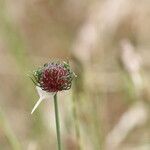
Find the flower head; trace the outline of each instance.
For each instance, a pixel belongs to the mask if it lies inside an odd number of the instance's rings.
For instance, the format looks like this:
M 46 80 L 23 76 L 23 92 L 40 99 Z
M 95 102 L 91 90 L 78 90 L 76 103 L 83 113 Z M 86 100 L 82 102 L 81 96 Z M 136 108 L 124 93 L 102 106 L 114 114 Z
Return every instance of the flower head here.
M 57 92 L 65 90 L 69 90 L 71 87 L 73 78 L 76 77 L 75 73 L 73 72 L 68 63 L 63 61 L 63 62 L 58 61 L 56 62 L 52 62 L 44 64 L 44 66 L 39 68 L 33 72 L 32 76 L 30 76 L 30 77 L 36 86 L 38 93 L 40 97 L 39 100 L 34 107 L 31 113 L 35 112 L 34 111 L 38 106 L 41 102 L 42 100 L 48 98 L 52 93 L 52 95 L 57 93 Z
M 73 78 L 75 77 L 75 74 L 71 69 L 68 63 L 64 62 L 51 62 L 46 64 L 42 67 L 33 72 L 33 77 L 32 79 L 36 85 L 37 86 L 38 86 L 43 90 L 49 92 L 56 92 L 65 90 L 69 90 L 71 87 Z

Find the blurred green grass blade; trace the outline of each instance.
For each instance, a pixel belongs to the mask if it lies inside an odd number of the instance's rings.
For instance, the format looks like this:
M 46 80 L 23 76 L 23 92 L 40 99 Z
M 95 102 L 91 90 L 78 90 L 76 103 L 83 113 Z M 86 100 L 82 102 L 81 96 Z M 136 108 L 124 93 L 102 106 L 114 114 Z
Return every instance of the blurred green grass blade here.
M 3 0 L 0 0 L 0 33 L 4 39 L 4 40 L 6 43 L 9 51 L 12 56 L 15 60 L 22 74 L 22 78 L 19 82 L 21 83 L 22 95 L 28 99 L 28 101 L 26 101 L 27 105 L 32 106 L 34 103 L 34 99 L 35 99 L 32 88 L 30 88 L 31 86 L 30 81 L 29 83 L 26 75 L 25 77 L 26 72 L 32 67 L 30 67 L 31 61 L 29 55 L 26 54 L 28 53 L 27 51 L 25 41 L 20 32 L 19 28 L 17 28 L 17 25 L 15 25 L 11 17 L 11 16 L 8 15 L 5 2 L 7 1 Z M 42 115 L 39 114 L 38 116 L 38 120 L 32 120 L 32 126 L 34 126 L 31 132 L 31 136 L 36 136 L 38 133 L 38 136 L 43 135 L 40 133 L 44 130 L 41 130 L 44 128 L 42 122 Z M 36 127 L 35 125 L 36 123 Z
M 13 150 L 21 150 L 21 145 L 17 138 L 13 132 L 7 120 L 6 121 L 6 117 L 3 113 L 0 107 L 0 126 L 4 132 Z
M 25 44 L 23 38 L 20 33 L 17 26 L 15 25 L 14 24 L 12 18 L 11 20 L 11 16 L 9 16 L 7 11 L 6 9 L 6 5 L 4 0 L 0 0 L 0 30 L 1 34 L 6 42 L 7 46 L 8 46 L 9 50 L 11 53 L 15 58 L 17 62 L 20 62 L 17 64 L 21 66 L 20 67 L 24 66 L 24 67 L 28 67 L 29 66 L 29 62 L 28 58 L 26 54 L 26 49 Z M 23 72 L 25 70 L 22 68 Z

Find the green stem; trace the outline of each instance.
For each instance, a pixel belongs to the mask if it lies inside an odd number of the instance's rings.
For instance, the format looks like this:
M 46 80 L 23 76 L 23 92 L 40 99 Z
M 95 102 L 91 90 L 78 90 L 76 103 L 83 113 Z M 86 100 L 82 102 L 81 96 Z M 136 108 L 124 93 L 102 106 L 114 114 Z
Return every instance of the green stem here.
M 60 131 L 59 117 L 58 105 L 57 102 L 57 92 L 54 96 L 54 100 L 55 112 L 55 118 L 56 124 L 57 138 L 58 150 L 61 150 L 61 144 Z

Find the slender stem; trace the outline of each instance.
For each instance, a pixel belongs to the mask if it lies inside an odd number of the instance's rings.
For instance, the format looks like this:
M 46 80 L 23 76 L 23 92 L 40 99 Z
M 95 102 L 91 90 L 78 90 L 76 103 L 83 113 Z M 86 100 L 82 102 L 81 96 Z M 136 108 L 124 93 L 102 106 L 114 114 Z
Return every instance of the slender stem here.
M 57 92 L 54 96 L 54 100 L 55 112 L 55 116 L 56 126 L 57 138 L 58 150 L 61 150 L 61 144 L 60 131 L 59 117 L 58 105 L 57 102 Z

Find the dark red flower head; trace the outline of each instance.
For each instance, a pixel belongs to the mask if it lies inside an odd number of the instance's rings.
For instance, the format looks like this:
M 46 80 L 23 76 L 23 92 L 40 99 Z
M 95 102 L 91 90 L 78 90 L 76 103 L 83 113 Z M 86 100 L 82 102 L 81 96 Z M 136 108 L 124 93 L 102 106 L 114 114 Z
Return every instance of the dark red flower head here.
M 46 91 L 49 92 L 56 92 L 65 90 L 69 90 L 71 87 L 73 78 L 76 76 L 74 72 L 71 69 L 68 63 L 64 62 L 51 62 L 44 65 L 44 66 L 40 68 L 35 71 L 34 71 L 32 80 L 35 84 L 35 85 L 40 87 L 41 89 Z

